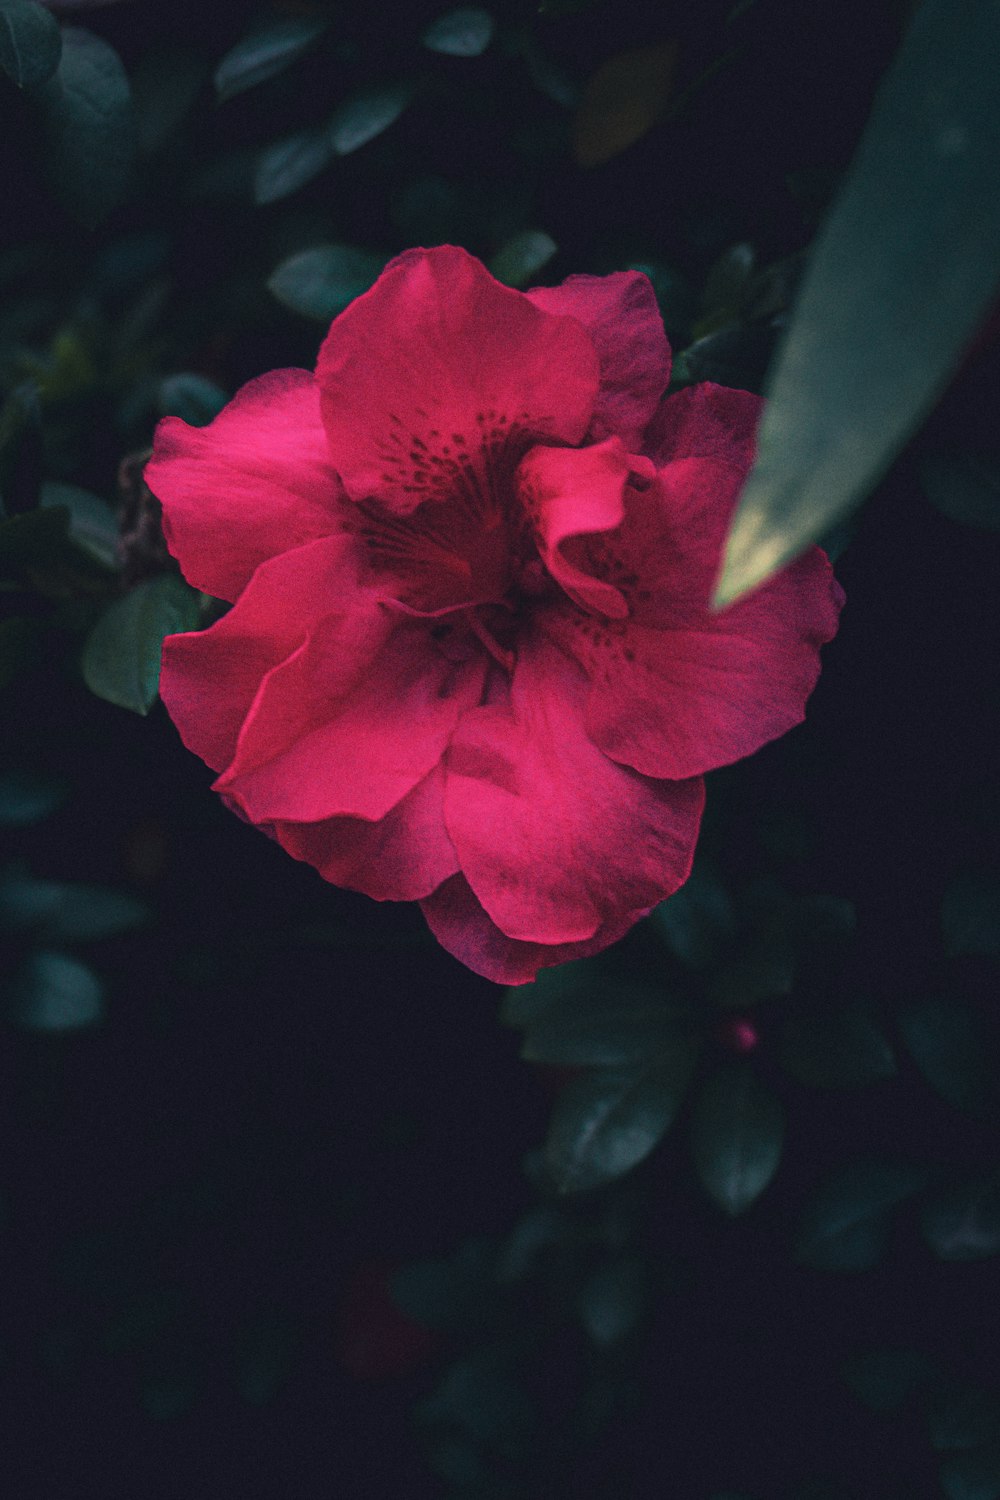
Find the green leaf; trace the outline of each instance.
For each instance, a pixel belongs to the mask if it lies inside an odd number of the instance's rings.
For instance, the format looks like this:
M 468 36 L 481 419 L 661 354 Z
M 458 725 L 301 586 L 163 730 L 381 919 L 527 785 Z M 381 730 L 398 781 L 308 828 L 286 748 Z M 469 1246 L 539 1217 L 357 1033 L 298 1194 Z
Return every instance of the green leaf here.
M 0 691 L 24 671 L 32 667 L 40 654 L 41 637 L 44 627 L 36 617 L 12 616 L 0 621 Z
M 948 1387 L 935 1403 L 930 1412 L 929 1434 L 932 1445 L 938 1452 L 963 1451 L 975 1449 L 1000 1438 L 1000 1409 L 995 1392 L 972 1382 L 949 1382 Z
M 36 509 L 0 522 L 0 572 L 9 576 L 18 574 L 28 567 L 43 565 L 66 539 L 69 522 L 69 513 L 64 507 Z
M 650 915 L 649 921 L 670 950 L 686 967 L 697 971 L 719 961 L 731 947 L 736 934 L 736 917 L 730 897 L 717 876 L 706 863 L 697 860 L 688 880 L 675 894 L 659 904 Z
M 327 323 L 373 284 L 385 264 L 385 256 L 346 245 L 322 245 L 298 252 L 282 262 L 272 274 L 267 283 L 269 290 L 284 306 L 304 316 Z
M 115 568 L 118 563 L 119 528 L 115 513 L 105 501 L 81 487 L 61 482 L 46 482 L 41 488 L 40 503 L 43 508 L 57 507 L 68 512 L 68 536 L 75 545 L 104 567 Z
M 538 230 L 525 230 L 515 235 L 504 244 L 489 263 L 489 268 L 496 279 L 512 287 L 522 287 L 528 284 L 532 279 L 557 252 L 557 244 L 546 232 Z
M 919 465 L 919 475 L 922 489 L 930 502 L 944 515 L 958 523 L 992 531 L 1000 531 L 1000 463 L 995 456 L 969 453 L 932 453 L 924 456 Z
M 19 88 L 30 88 L 42 84 L 55 72 L 59 62 L 62 44 L 60 27 L 53 17 L 35 0 L 0 0 L 0 66 Z
M 4 508 L 10 515 L 23 514 L 35 508 L 40 491 L 43 457 L 43 440 L 40 392 L 36 380 L 28 380 L 15 387 L 9 394 L 0 413 L 0 496 Z
M 459 1429 L 481 1444 L 505 1446 L 531 1430 L 536 1419 L 535 1407 L 526 1390 L 515 1377 L 509 1352 L 502 1344 L 479 1347 L 452 1365 L 437 1386 L 417 1409 L 422 1421 Z
M 728 247 L 715 261 L 708 271 L 702 298 L 702 308 L 705 315 L 698 323 L 696 332 L 699 336 L 727 323 L 740 312 L 744 294 L 756 265 L 756 251 L 749 242 L 741 242 Z
M 155 46 L 142 56 L 132 76 L 132 84 L 138 151 L 143 155 L 150 155 L 163 147 L 179 128 L 193 105 L 208 71 L 207 59 L 200 52 L 168 44 Z
M 333 146 L 326 130 L 320 129 L 307 129 L 281 139 L 263 150 L 258 157 L 254 172 L 253 189 L 255 203 L 263 205 L 278 201 L 296 191 L 314 178 L 330 164 L 334 154 Z
M 214 81 L 220 100 L 226 100 L 278 74 L 306 52 L 327 29 L 328 21 L 314 17 L 289 17 L 268 24 L 252 31 L 238 42 L 223 58 L 215 72 Z
M 917 1066 L 930 1085 L 957 1108 L 979 1113 L 986 1107 L 995 1091 L 995 1067 L 985 1030 L 974 1010 L 956 997 L 947 1001 L 934 997 L 925 997 L 905 1005 L 898 1017 L 899 1028 Z
M 1000 1178 L 993 1176 L 973 1179 L 946 1187 L 927 1201 L 922 1214 L 922 1229 L 928 1243 L 939 1258 L 946 1261 L 972 1261 L 987 1258 L 1000 1253 Z
M 594 1344 L 603 1349 L 611 1348 L 621 1343 L 637 1327 L 645 1302 L 644 1266 L 640 1258 L 630 1256 L 612 1262 L 597 1269 L 581 1287 L 577 1300 L 577 1309 L 584 1328 Z
M 996 58 L 1000 53 L 1000 10 L 980 0 L 924 0 L 882 85 L 859 150 L 814 248 L 788 335 L 767 390 L 769 400 L 758 432 L 758 457 L 734 518 L 714 602 L 721 607 L 761 583 L 849 512 L 869 492 L 946 384 L 993 296 L 998 280 L 997 240 L 1000 236 L 1000 113 L 996 106 Z
M 624 1175 L 646 1157 L 667 1131 L 681 1105 L 691 1073 L 690 1056 L 677 1056 L 649 1069 L 596 1069 L 572 1080 L 558 1096 L 545 1146 L 545 1164 L 558 1190 L 565 1193 L 593 1189 Z
M 565 997 L 570 998 L 602 993 L 610 981 L 606 973 L 591 960 L 582 959 L 542 969 L 534 982 L 508 987 L 501 1005 L 500 1020 L 508 1026 L 525 1030 L 549 1007 Z
M 777 331 L 771 326 L 732 324 L 697 339 L 677 355 L 671 375 L 672 384 L 683 385 L 709 381 L 758 393 L 762 390 L 766 373 L 777 339 Z
M 463 1242 L 453 1256 L 447 1259 L 428 1258 L 403 1266 L 390 1277 L 390 1292 L 397 1307 L 409 1318 L 431 1329 L 459 1330 L 473 1327 L 482 1321 L 484 1309 L 495 1286 L 496 1251 L 493 1242 L 483 1237 L 472 1237 Z
M 135 132 L 129 84 L 119 56 L 107 42 L 83 28 L 69 27 L 63 29 L 63 48 L 58 70 L 39 92 L 49 138 L 48 163 L 58 191 L 67 209 L 88 227 L 93 228 L 120 202 L 131 180 L 135 150 Z
M 141 924 L 147 916 L 145 905 L 127 893 L 95 885 L 61 883 L 10 872 L 0 882 L 0 923 L 10 930 L 31 932 L 46 942 L 88 941 L 119 934 Z
M 65 799 L 67 790 L 64 782 L 38 772 L 21 768 L 0 772 L 0 826 L 13 827 L 24 827 L 44 819 L 57 809 Z
M 884 1348 L 866 1351 L 850 1358 L 844 1369 L 844 1378 L 856 1395 L 870 1410 L 883 1414 L 900 1411 L 928 1387 L 934 1375 L 934 1362 L 917 1350 Z
M 940 1472 L 942 1487 L 948 1500 L 1000 1500 L 1000 1442 L 995 1442 L 973 1451 L 954 1454 L 943 1461 Z
M 44 950 L 31 954 L 14 976 L 9 995 L 11 1019 L 27 1029 L 51 1032 L 75 1031 L 94 1025 L 102 1018 L 104 1009 L 104 988 L 97 976 L 82 962 L 62 953 Z
M 583 994 L 569 994 L 555 1000 L 528 1024 L 522 1055 L 526 1060 L 560 1066 L 620 1066 L 648 1062 L 666 1052 L 694 1053 L 695 1046 L 686 1017 L 668 1004 L 658 991 L 646 987 L 607 980 L 600 987 Z
M 394 123 L 411 101 L 413 94 L 412 84 L 400 84 L 363 92 L 353 96 L 340 105 L 331 118 L 328 126 L 329 138 L 335 152 L 340 155 L 346 155 L 356 150 L 377 136 Z
M 461 7 L 441 15 L 425 29 L 422 39 L 424 46 L 437 53 L 460 57 L 473 57 L 481 55 L 489 45 L 494 31 L 493 17 L 486 10 L 476 7 Z
M 866 1161 L 853 1164 L 833 1175 L 817 1191 L 803 1214 L 796 1242 L 796 1257 L 805 1264 L 823 1270 L 865 1270 L 877 1263 L 887 1243 L 892 1210 L 924 1186 L 928 1174 L 921 1166 L 877 1161 Z
M 692 1123 L 692 1153 L 698 1177 L 713 1201 L 726 1212 L 735 1216 L 749 1208 L 772 1180 L 780 1159 L 784 1135 L 784 1112 L 779 1100 L 757 1077 L 749 1063 L 737 1062 L 721 1069 L 705 1083 L 696 1103 Z
M 994 957 L 1000 955 L 1000 881 L 992 877 L 970 874 L 956 878 L 946 892 L 942 908 L 942 926 L 946 950 L 953 956 L 981 956 Z
M 148 713 L 157 697 L 162 641 L 167 634 L 189 631 L 197 627 L 199 616 L 199 597 L 175 574 L 166 574 L 144 581 L 110 606 L 91 631 L 84 646 L 82 665 L 84 679 L 93 693 L 107 701 L 142 714 Z
M 892 1077 L 897 1072 L 891 1045 L 870 1014 L 859 1006 L 828 1013 L 791 1012 L 784 1020 L 781 1037 L 781 1058 L 783 1066 L 800 1082 L 816 1087 L 857 1087 Z
M 204 426 L 214 419 L 226 404 L 229 398 L 224 390 L 212 380 L 193 372 L 182 372 L 164 378 L 160 383 L 158 395 L 159 408 L 162 414 L 177 416 L 192 426 Z

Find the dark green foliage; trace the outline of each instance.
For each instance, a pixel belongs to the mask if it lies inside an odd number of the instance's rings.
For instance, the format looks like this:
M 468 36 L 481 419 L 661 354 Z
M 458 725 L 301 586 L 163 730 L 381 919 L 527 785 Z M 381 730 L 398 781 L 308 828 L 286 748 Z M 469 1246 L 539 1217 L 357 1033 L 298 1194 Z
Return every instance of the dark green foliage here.
M 145 906 L 127 893 L 101 887 L 62 883 L 34 878 L 15 870 L 0 877 L 0 928 L 26 934 L 45 942 L 88 941 L 114 935 L 140 924 L 146 917 Z
M 165 378 L 159 386 L 159 405 L 162 415 L 175 415 L 192 425 L 203 426 L 210 422 L 225 405 L 228 398 L 225 392 L 214 382 L 201 375 L 189 372 L 183 372 Z
M 19 1026 L 42 1032 L 71 1032 L 92 1026 L 102 1018 L 105 998 L 102 982 L 86 964 L 65 953 L 43 949 L 32 953 L 16 970 L 7 988 L 6 1006 L 8 1017 Z
M 323 245 L 301 251 L 282 262 L 268 279 L 268 287 L 279 302 L 292 311 L 326 324 L 374 282 L 384 265 L 385 257 L 350 246 L 338 245 Z
M 845 1005 L 834 1011 L 821 1013 L 792 1009 L 785 1020 L 782 1032 L 782 1062 L 792 1075 L 807 1085 L 822 1087 L 860 1087 L 891 1077 L 897 1072 L 892 1049 L 886 1037 L 869 1011 L 861 1007 Z
M 706 1081 L 696 1102 L 692 1119 L 692 1147 L 696 1171 L 711 1199 L 728 1214 L 736 1216 L 751 1206 L 772 1180 L 780 1161 L 785 1127 L 784 1112 L 778 1099 L 757 1077 L 748 1063 L 740 1062 L 720 1070 Z
M 525 287 L 532 283 L 557 250 L 556 242 L 542 230 L 523 230 L 505 243 L 491 260 L 489 268 L 498 280 L 515 287 Z
M 595 1189 L 623 1175 L 648 1156 L 670 1126 L 683 1100 L 695 1059 L 692 1046 L 681 1043 L 671 1055 L 661 1055 L 656 1062 L 643 1067 L 596 1068 L 571 1081 L 564 1088 L 555 1107 L 545 1147 L 545 1165 L 557 1187 L 565 1193 Z
M 66 785 L 43 774 L 24 769 L 12 769 L 0 773 L 0 826 L 18 828 L 40 821 L 54 812 L 66 796 Z
M 135 128 L 128 80 L 117 52 L 101 38 L 82 27 L 64 28 L 62 52 L 58 68 L 39 93 L 48 135 L 48 164 L 55 186 L 71 214 L 92 229 L 121 201 L 131 181 L 135 151 Z
M 610 981 L 601 995 L 595 975 L 595 990 L 567 994 L 545 1007 L 539 1015 L 527 1025 L 522 1055 L 528 1061 L 565 1067 L 594 1066 L 622 1066 L 654 1059 L 661 1053 L 688 1047 L 691 1029 L 683 1011 L 672 1005 L 654 990 Z
M 410 102 L 413 94 L 412 84 L 400 83 L 361 92 L 344 101 L 333 114 L 328 125 L 328 136 L 333 149 L 338 155 L 347 155 L 365 145 L 394 124 Z
M 1000 956 L 1000 880 L 994 874 L 969 874 L 960 876 L 950 884 L 945 896 L 941 917 L 946 949 L 953 956 Z
M 920 464 L 920 479 L 925 495 L 943 514 L 960 523 L 992 531 L 1000 530 L 1000 464 L 996 454 L 955 453 L 928 453 Z
M 0 0 L 0 67 L 19 88 L 30 88 L 46 82 L 58 66 L 62 42 L 59 26 L 51 15 L 34 0 Z
M 922 1215 L 922 1226 L 925 1237 L 936 1254 L 946 1261 L 964 1261 L 981 1259 L 1000 1253 L 1000 1174 L 994 1173 L 951 1184 L 936 1191 L 925 1204 Z
M 913 1059 L 926 1079 L 946 1100 L 957 1108 L 980 1112 L 997 1096 L 997 1075 L 990 1037 L 977 1012 L 957 995 L 946 1000 L 936 997 L 926 997 L 904 1005 L 898 1014 L 898 1025 Z
M 79 486 L 51 480 L 41 486 L 40 505 L 68 513 L 67 535 L 74 544 L 96 562 L 109 569 L 117 566 L 118 556 L 119 526 L 114 512 L 104 500 Z
M 275 202 L 296 191 L 314 178 L 328 166 L 334 155 L 334 146 L 327 128 L 305 130 L 275 142 L 264 149 L 258 158 L 254 174 L 253 186 L 255 202 L 262 205 Z
M 868 1269 L 881 1258 L 888 1240 L 893 1211 L 921 1188 L 926 1181 L 927 1171 L 918 1165 L 868 1161 L 849 1166 L 826 1181 L 814 1195 L 803 1216 L 796 1242 L 796 1254 L 803 1263 L 825 1270 L 856 1271 Z
M 866 223 L 844 218 L 880 157 L 865 129 L 879 79 L 897 95 L 904 22 L 958 29 L 967 67 L 993 57 L 975 38 L 994 13 L 974 4 L 805 9 L 789 0 L 698 7 L 590 0 L 455 6 L 266 5 L 251 13 L 130 0 L 82 8 L 0 0 L 0 952 L 0 1239 L 6 1291 L 0 1322 L 6 1489 L 44 1500 L 154 1494 L 403 1496 L 420 1500 L 997 1500 L 1000 1206 L 997 1137 L 1000 796 L 996 775 L 998 325 L 965 295 L 994 249 L 996 112 L 936 48 L 925 108 L 958 102 L 970 145 L 939 160 L 929 225 L 919 134 L 908 133 Z M 708 379 L 825 404 L 838 437 L 845 410 L 862 412 L 867 469 L 893 435 L 878 382 L 950 388 L 858 522 L 825 535 L 849 602 L 803 726 L 748 761 L 713 774 L 693 877 L 612 952 L 544 972 L 502 1000 L 440 952 L 415 909 L 338 892 L 215 804 L 210 777 L 155 705 L 163 633 L 208 626 L 224 609 L 180 581 L 141 470 L 161 415 L 204 426 L 249 378 L 277 366 L 311 367 L 328 326 L 402 249 L 447 241 L 468 246 L 510 287 L 637 267 L 650 277 L 675 352 L 673 387 Z M 571 151 L 587 83 L 614 56 L 677 56 L 670 100 L 641 138 L 603 165 L 580 168 Z M 775 351 L 802 347 L 795 298 L 818 340 L 791 393 Z M 838 488 L 795 488 L 814 529 Z M 783 456 L 797 463 L 816 436 L 798 417 Z M 945 253 L 963 263 L 941 296 L 926 289 Z M 838 242 L 852 269 L 823 292 Z
M 199 597 L 176 575 L 166 574 L 144 581 L 109 606 L 89 634 L 83 650 L 82 665 L 84 679 L 92 691 L 109 702 L 141 714 L 147 714 L 157 697 L 162 640 L 168 634 L 193 629 L 199 623 Z
M 220 99 L 224 100 L 255 86 L 287 68 L 316 42 L 326 29 L 326 22 L 320 17 L 292 16 L 260 27 L 247 34 L 220 62 L 214 74 L 215 87 Z
M 441 15 L 425 29 L 422 40 L 425 47 L 435 52 L 458 57 L 475 57 L 480 55 L 490 43 L 494 28 L 493 18 L 488 11 L 478 7 L 459 7 Z

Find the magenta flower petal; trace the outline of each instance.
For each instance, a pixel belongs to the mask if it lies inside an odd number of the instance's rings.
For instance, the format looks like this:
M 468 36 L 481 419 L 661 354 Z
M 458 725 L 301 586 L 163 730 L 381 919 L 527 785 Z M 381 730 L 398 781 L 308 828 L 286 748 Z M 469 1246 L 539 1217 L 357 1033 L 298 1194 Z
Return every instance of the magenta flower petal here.
M 219 772 L 215 787 L 227 804 L 329 880 L 381 900 L 418 899 L 439 941 L 475 971 L 499 982 L 525 983 L 542 967 L 602 950 L 687 878 L 698 836 L 706 770 L 746 754 L 800 720 L 819 669 L 819 648 L 834 634 L 842 596 L 818 548 L 720 615 L 708 610 L 730 516 L 753 460 L 759 399 L 709 384 L 663 400 L 670 355 L 648 283 L 634 272 L 521 294 L 501 286 L 466 252 L 449 247 L 405 253 L 330 327 L 316 376 L 285 370 L 252 383 L 204 430 L 165 420 L 148 471 L 184 574 L 196 585 L 236 603 L 210 630 L 165 641 L 161 693 L 186 743 Z
M 646 909 L 622 913 L 599 929 L 590 939 L 577 943 L 548 944 L 519 941 L 504 934 L 488 916 L 462 875 L 456 875 L 420 903 L 429 927 L 442 946 L 474 972 L 498 984 L 517 985 L 532 982 L 542 968 L 593 955 L 620 940 L 635 923 L 648 914 Z
M 670 380 L 671 354 L 652 287 L 647 277 L 637 272 L 622 272 L 603 277 L 579 275 L 569 277 L 560 287 L 531 289 L 526 296 L 543 311 L 575 317 L 587 330 L 600 361 L 600 389 L 592 418 L 590 436 L 596 440 L 616 434 L 628 448 L 638 447 L 642 433 L 656 411 Z
M 215 784 L 253 822 L 291 821 L 309 823 L 344 815 L 369 819 L 381 819 L 439 762 L 463 711 L 479 701 L 487 664 L 479 658 L 457 664 L 426 648 L 426 627 L 370 601 L 359 601 L 350 613 L 326 616 L 294 654 L 265 677 L 241 730 L 234 760 Z
M 618 437 L 583 449 L 554 448 L 538 445 L 530 450 L 516 472 L 515 482 L 520 500 L 533 524 L 540 557 L 551 576 L 582 609 L 618 619 L 628 615 L 628 604 L 614 580 L 614 569 L 604 568 L 609 577 L 599 577 L 573 562 L 569 545 L 575 537 L 616 530 L 625 519 L 624 492 L 631 475 L 638 469 L 647 480 L 655 472 L 647 459 L 629 456 Z
M 524 941 L 558 944 L 589 939 L 620 910 L 649 908 L 683 883 L 689 873 L 704 797 L 702 781 L 654 782 L 612 762 L 594 746 L 583 728 L 583 677 L 562 652 L 540 639 L 525 642 L 518 656 L 507 702 L 466 711 L 452 737 L 446 763 L 445 820 L 465 876 L 488 915 L 506 935 Z
M 344 576 L 345 539 L 330 536 L 266 561 L 258 570 L 233 608 L 206 631 L 169 636 L 164 640 L 159 692 L 186 745 L 218 772 L 228 766 L 235 753 L 239 731 L 265 676 L 302 644 L 311 628 L 324 615 Z
M 218 598 L 233 602 L 261 562 L 335 530 L 341 486 L 331 461 L 319 412 L 319 394 L 314 375 L 302 370 L 284 369 L 251 380 L 209 425 L 199 429 L 171 416 L 157 426 L 153 455 L 145 469 L 146 482 L 162 504 L 166 540 L 189 583 Z
M 459 870 L 456 853 L 447 833 L 443 815 L 444 771 L 439 763 L 381 819 L 370 821 L 347 817 L 335 818 L 315 823 L 278 822 L 274 829 L 276 838 L 291 855 L 314 866 L 325 879 L 341 887 L 357 890 L 377 900 L 412 901 L 426 897 Z
M 542 313 L 523 295 L 496 282 L 479 262 L 462 250 L 447 246 L 428 251 L 410 251 L 392 261 L 376 284 L 336 319 L 320 351 L 317 373 L 332 460 L 352 499 L 378 498 L 390 511 L 406 515 L 427 499 L 445 500 L 460 492 L 472 511 L 491 516 L 504 506 L 504 495 L 497 492 L 508 480 L 507 452 L 520 453 L 532 439 L 579 443 L 587 430 L 598 388 L 598 361 L 590 339 L 576 320 Z

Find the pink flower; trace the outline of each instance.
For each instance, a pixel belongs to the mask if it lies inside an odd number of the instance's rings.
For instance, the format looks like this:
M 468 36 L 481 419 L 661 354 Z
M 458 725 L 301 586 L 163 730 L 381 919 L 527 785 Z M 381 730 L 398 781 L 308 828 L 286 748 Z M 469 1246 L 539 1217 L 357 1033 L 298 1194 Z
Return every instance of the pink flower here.
M 707 609 L 729 519 L 752 459 L 759 398 L 706 383 L 664 399 L 671 357 L 650 285 L 640 273 L 577 277 L 523 294 L 500 285 L 464 250 L 448 247 L 403 253 L 330 327 L 314 373 L 282 369 L 249 382 L 207 428 L 164 419 L 145 476 L 163 505 L 167 539 L 190 584 L 235 605 L 210 630 L 166 639 L 160 691 L 185 743 L 220 773 L 214 787 L 230 805 L 331 881 L 383 900 L 418 900 L 437 938 L 474 971 L 503 983 L 526 982 L 543 966 L 600 951 L 683 883 L 690 870 L 704 799 L 703 772 L 741 758 L 800 722 L 843 598 L 824 553 L 814 548 L 750 597 L 715 615 Z

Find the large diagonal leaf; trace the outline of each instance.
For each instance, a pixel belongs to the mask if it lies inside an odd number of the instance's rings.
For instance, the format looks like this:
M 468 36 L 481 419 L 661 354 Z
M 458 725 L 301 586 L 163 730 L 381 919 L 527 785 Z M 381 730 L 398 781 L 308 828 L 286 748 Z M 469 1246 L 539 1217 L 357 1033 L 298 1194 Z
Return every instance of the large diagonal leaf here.
M 925 0 L 882 86 L 857 155 L 814 249 L 786 342 L 766 391 L 770 399 L 761 424 L 757 459 L 734 518 L 715 603 L 729 603 L 762 582 L 850 511 L 872 487 L 943 388 L 995 292 L 1000 274 L 1000 137 L 996 61 L 1000 53 L 1000 8 L 990 0 Z

